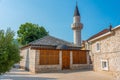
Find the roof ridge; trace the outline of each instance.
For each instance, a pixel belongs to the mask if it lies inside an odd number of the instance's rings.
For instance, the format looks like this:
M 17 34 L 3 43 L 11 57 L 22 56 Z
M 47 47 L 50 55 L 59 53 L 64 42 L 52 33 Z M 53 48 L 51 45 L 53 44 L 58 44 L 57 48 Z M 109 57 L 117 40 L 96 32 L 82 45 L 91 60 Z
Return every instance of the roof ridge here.
M 45 36 L 41 38 L 35 40 L 27 44 L 30 44 L 39 40 L 43 39 L 45 37 L 50 36 L 48 35 L 46 36 Z
M 54 37 L 50 35 L 49 36 L 54 38 L 58 40 L 60 40 L 64 42 L 66 42 L 70 44 L 73 44 L 65 40 L 63 40 L 59 38 Z

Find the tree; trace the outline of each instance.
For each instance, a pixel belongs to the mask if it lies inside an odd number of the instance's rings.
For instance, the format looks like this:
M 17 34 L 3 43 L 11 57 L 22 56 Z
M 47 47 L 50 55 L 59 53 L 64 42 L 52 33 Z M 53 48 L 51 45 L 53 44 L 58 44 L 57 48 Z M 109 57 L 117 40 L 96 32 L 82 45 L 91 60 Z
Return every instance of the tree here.
M 20 43 L 20 44 L 24 45 L 28 44 L 28 43 L 40 38 L 44 37 L 44 36 L 48 35 L 48 33 L 43 26 L 40 26 L 36 24 L 28 23 L 24 23 L 26 24 L 21 24 L 18 31 L 17 32 L 18 36 L 18 40 Z
M 14 64 L 19 62 L 20 61 L 20 57 L 18 45 L 15 43 L 14 42 L 14 33 L 9 27 L 6 31 L 6 33 L 4 30 L 0 30 L 0 76 L 2 73 L 6 73 L 4 72 L 9 71 Z

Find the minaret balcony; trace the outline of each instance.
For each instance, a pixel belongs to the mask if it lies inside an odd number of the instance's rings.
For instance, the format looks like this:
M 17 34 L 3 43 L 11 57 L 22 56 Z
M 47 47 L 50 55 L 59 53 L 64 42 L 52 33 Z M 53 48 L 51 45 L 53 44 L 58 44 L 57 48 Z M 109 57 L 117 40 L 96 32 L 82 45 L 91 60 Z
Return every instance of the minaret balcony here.
M 79 23 L 73 23 L 71 26 L 72 29 L 75 30 L 81 30 L 83 28 L 83 24 Z

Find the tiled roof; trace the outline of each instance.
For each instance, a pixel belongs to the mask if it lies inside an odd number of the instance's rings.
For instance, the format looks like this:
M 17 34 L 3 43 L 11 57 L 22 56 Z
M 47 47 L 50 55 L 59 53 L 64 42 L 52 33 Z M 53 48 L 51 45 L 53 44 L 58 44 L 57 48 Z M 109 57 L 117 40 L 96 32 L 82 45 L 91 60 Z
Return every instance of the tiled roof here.
M 52 36 L 48 36 L 50 35 L 46 36 L 37 40 L 31 42 L 27 45 L 20 48 L 23 49 L 27 47 L 31 46 L 32 49 L 60 49 L 69 50 L 67 49 L 72 50 L 80 50 L 81 47 L 80 46 L 76 46 L 73 44 L 69 42 L 56 38 Z
M 110 29 L 105 29 L 103 30 L 89 38 L 88 40 L 90 40 L 97 37 L 102 35 L 110 31 Z
M 42 38 L 34 41 L 28 44 L 33 45 L 45 45 L 54 46 L 63 45 L 72 46 L 73 44 L 63 40 L 56 38 L 52 36 L 46 36 Z

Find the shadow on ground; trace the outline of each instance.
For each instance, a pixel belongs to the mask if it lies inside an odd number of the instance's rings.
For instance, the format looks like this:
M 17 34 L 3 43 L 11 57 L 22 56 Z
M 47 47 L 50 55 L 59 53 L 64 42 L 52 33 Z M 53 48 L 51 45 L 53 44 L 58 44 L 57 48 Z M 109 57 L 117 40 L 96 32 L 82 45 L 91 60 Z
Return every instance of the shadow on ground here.
M 6 77 L 0 78 L 0 80 L 58 80 L 54 78 L 41 77 L 22 77 L 24 76 L 19 77 L 15 76 L 13 77 L 9 76 L 11 77 Z
M 60 70 L 60 71 L 49 71 L 49 72 L 42 72 L 42 73 L 38 73 L 38 74 L 42 74 L 43 73 L 44 74 L 44 73 L 65 73 L 65 74 L 68 74 L 68 73 L 77 73 L 77 72 L 88 72 L 88 71 L 94 71 L 92 69 L 84 69 L 84 70 Z M 36 73 L 37 74 L 37 73 Z

